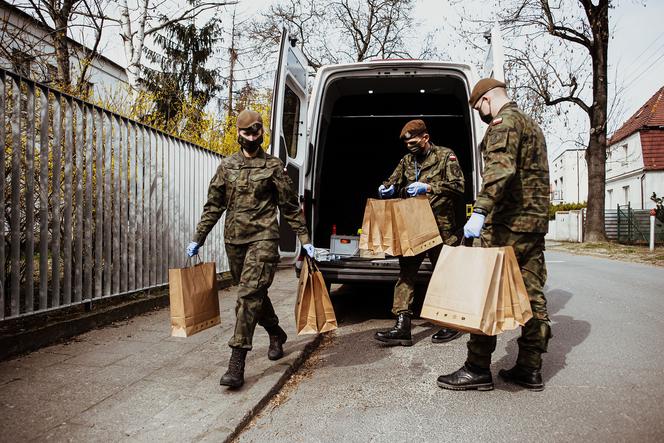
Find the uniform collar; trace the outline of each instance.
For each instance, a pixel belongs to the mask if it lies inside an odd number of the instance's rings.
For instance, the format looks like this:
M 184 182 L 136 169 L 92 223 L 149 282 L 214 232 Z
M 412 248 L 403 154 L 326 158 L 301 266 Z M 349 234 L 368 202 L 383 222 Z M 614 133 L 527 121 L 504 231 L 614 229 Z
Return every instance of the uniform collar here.
M 424 159 L 420 160 L 414 155 L 413 156 L 414 160 L 419 164 L 421 168 L 423 168 L 427 167 L 435 161 L 435 157 L 433 154 L 433 152 L 436 147 L 433 143 L 429 142 L 430 146 L 428 150 Z
M 514 107 L 518 107 L 517 106 L 516 102 L 512 101 L 509 101 L 501 107 L 497 114 L 495 118 L 499 117 L 502 113 L 510 108 Z
M 260 147 L 257 154 L 254 158 L 245 157 L 243 153 L 241 148 L 235 153 L 236 160 L 241 166 L 246 167 L 264 167 L 266 164 L 266 159 L 267 159 L 265 151 Z

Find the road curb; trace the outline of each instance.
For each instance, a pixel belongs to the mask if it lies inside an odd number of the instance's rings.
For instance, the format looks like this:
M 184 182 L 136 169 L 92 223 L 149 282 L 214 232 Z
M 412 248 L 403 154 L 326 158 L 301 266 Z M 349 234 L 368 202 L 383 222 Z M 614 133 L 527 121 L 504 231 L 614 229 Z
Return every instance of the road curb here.
M 311 355 L 320 345 L 324 338 L 324 334 L 318 334 L 313 340 L 306 345 L 299 355 L 271 388 L 243 417 L 238 424 L 228 436 L 223 441 L 223 443 L 229 443 L 234 441 L 247 427 L 254 417 L 256 417 L 268 404 L 273 397 L 277 395 L 288 381 L 302 366 Z

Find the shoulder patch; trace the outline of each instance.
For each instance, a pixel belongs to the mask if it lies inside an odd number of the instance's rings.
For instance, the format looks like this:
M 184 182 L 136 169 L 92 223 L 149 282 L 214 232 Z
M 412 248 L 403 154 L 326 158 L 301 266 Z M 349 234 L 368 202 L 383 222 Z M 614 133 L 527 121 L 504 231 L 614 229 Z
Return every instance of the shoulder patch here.
M 495 119 L 494 119 L 491 124 L 492 125 L 497 125 L 501 123 L 502 123 L 503 120 L 502 117 L 500 117 Z
M 454 154 L 450 154 L 449 159 L 452 160 L 457 160 L 457 158 Z

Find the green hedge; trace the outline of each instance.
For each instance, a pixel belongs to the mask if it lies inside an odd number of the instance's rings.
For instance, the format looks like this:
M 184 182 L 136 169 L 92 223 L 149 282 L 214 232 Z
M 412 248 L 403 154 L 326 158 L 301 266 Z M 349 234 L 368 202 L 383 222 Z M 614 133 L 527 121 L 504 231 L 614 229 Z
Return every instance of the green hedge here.
M 555 213 L 559 211 L 579 210 L 587 207 L 587 202 L 581 203 L 564 203 L 552 205 L 551 203 L 549 206 L 549 219 L 554 221 L 555 217 Z

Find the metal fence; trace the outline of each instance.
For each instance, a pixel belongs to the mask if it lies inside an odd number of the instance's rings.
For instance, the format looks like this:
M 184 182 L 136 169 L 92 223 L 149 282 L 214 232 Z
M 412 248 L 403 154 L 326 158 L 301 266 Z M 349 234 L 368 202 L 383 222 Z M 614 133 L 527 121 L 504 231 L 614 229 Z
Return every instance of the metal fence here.
M 2 238 L 0 245 L 0 321 L 103 298 L 131 293 L 167 284 L 169 267 L 183 267 L 186 260 L 184 248 L 192 236 L 206 197 L 207 186 L 221 156 L 132 120 L 4 70 L 0 70 L 0 163 L 3 167 L 3 178 L 0 182 L 0 198 Z M 216 261 L 219 273 L 228 269 L 223 243 L 223 223 L 219 222 L 212 232 L 201 252 L 205 259 Z
M 615 238 L 618 242 L 630 244 L 645 244 L 649 243 L 650 235 L 650 210 L 633 209 L 630 204 L 626 205 L 617 205 L 616 210 L 610 211 L 614 214 L 612 218 L 615 222 Z M 664 225 L 660 222 L 656 220 L 655 227 L 655 242 L 658 243 L 664 242 Z

